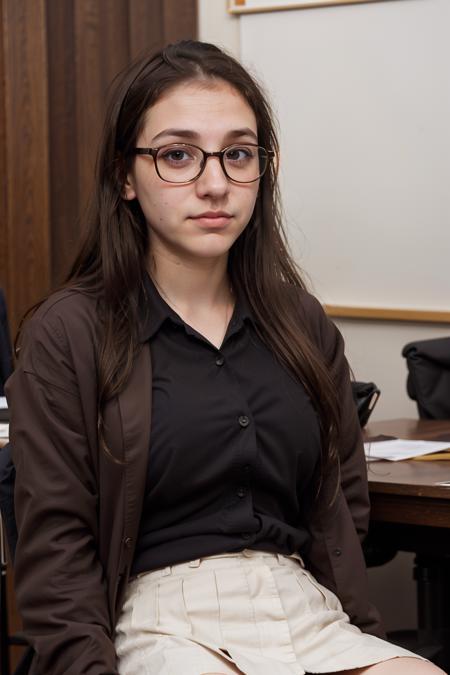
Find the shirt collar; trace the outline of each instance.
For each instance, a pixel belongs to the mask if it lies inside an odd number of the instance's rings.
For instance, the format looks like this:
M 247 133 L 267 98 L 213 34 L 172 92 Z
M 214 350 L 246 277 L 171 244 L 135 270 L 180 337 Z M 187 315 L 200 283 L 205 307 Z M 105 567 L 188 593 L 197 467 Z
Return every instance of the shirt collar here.
M 141 306 L 141 319 L 140 340 L 143 342 L 150 340 L 161 328 L 165 321 L 169 320 L 182 326 L 185 325 L 181 318 L 167 303 L 162 297 L 148 274 L 146 274 L 144 280 L 144 294 Z M 241 295 L 237 297 L 234 312 L 231 320 L 233 328 L 237 329 L 245 321 L 255 322 L 250 306 L 246 298 Z

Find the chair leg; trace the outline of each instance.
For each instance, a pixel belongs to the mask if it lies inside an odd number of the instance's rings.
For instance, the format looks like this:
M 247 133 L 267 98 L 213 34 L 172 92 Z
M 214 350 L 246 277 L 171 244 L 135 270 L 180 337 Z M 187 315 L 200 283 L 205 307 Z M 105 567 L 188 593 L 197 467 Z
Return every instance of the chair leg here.
M 0 582 L 0 672 L 5 675 L 9 675 L 10 671 L 9 657 L 8 624 L 7 598 L 6 575 L 6 566 L 1 563 Z
M 415 560 L 414 577 L 417 583 L 418 613 L 418 630 L 420 643 L 434 642 L 442 645 L 441 653 L 435 662 L 442 668 L 448 672 L 450 668 L 450 556 L 438 557 L 418 554 Z

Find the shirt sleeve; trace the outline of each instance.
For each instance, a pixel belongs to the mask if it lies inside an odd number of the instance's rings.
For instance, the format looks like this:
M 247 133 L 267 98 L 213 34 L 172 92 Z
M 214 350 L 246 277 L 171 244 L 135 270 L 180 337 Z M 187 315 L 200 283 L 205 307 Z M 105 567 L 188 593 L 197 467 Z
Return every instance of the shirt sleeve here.
M 15 578 L 16 594 L 25 632 L 35 651 L 32 673 L 44 675 L 117 675 L 116 662 L 104 575 L 96 550 L 98 530 L 96 469 L 85 426 L 77 373 L 72 360 L 64 325 L 50 313 L 31 318 L 27 324 L 17 368 L 7 383 L 7 394 L 11 415 L 10 432 L 14 464 L 16 469 L 15 506 L 19 537 L 15 557 Z

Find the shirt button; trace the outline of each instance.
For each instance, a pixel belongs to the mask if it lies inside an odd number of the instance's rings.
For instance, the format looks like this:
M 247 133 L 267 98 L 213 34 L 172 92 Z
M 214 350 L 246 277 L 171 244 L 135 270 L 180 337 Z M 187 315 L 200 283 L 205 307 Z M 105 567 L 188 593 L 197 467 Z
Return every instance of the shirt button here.
M 249 416 L 241 415 L 238 419 L 240 426 L 244 428 L 248 426 L 250 421 L 248 417 Z
M 250 471 L 251 467 L 249 464 L 247 464 L 243 466 L 243 470 L 247 473 Z
M 125 547 L 129 549 L 130 548 L 131 548 L 133 541 L 131 537 L 126 537 L 123 542 Z
M 251 533 L 249 532 L 245 532 L 241 534 L 244 539 L 248 539 L 251 538 Z
M 217 366 L 222 366 L 224 364 L 224 360 L 223 356 L 218 356 L 215 362 Z
M 240 487 L 236 494 L 241 498 L 245 497 L 246 493 L 246 492 L 245 488 Z
M 334 548 L 333 554 L 338 557 L 340 557 L 342 554 L 342 549 L 338 548 L 336 548 L 335 550 Z

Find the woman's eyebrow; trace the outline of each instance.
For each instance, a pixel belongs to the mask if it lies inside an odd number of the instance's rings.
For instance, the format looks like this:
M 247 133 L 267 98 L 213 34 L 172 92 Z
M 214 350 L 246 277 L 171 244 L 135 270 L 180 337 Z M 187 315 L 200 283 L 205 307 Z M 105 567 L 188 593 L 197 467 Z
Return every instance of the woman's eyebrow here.
M 153 137 L 152 143 L 166 136 L 174 136 L 180 138 L 191 140 L 200 140 L 201 134 L 196 131 L 187 129 L 168 128 L 162 131 Z M 239 138 L 246 136 L 250 136 L 257 141 L 257 134 L 251 129 L 247 127 L 239 129 L 227 131 L 224 137 L 232 139 Z
M 247 127 L 243 128 L 234 130 L 229 132 L 226 136 L 232 138 L 239 138 L 243 136 L 250 136 L 255 139 L 256 142 L 258 139 L 257 134 L 251 129 Z

